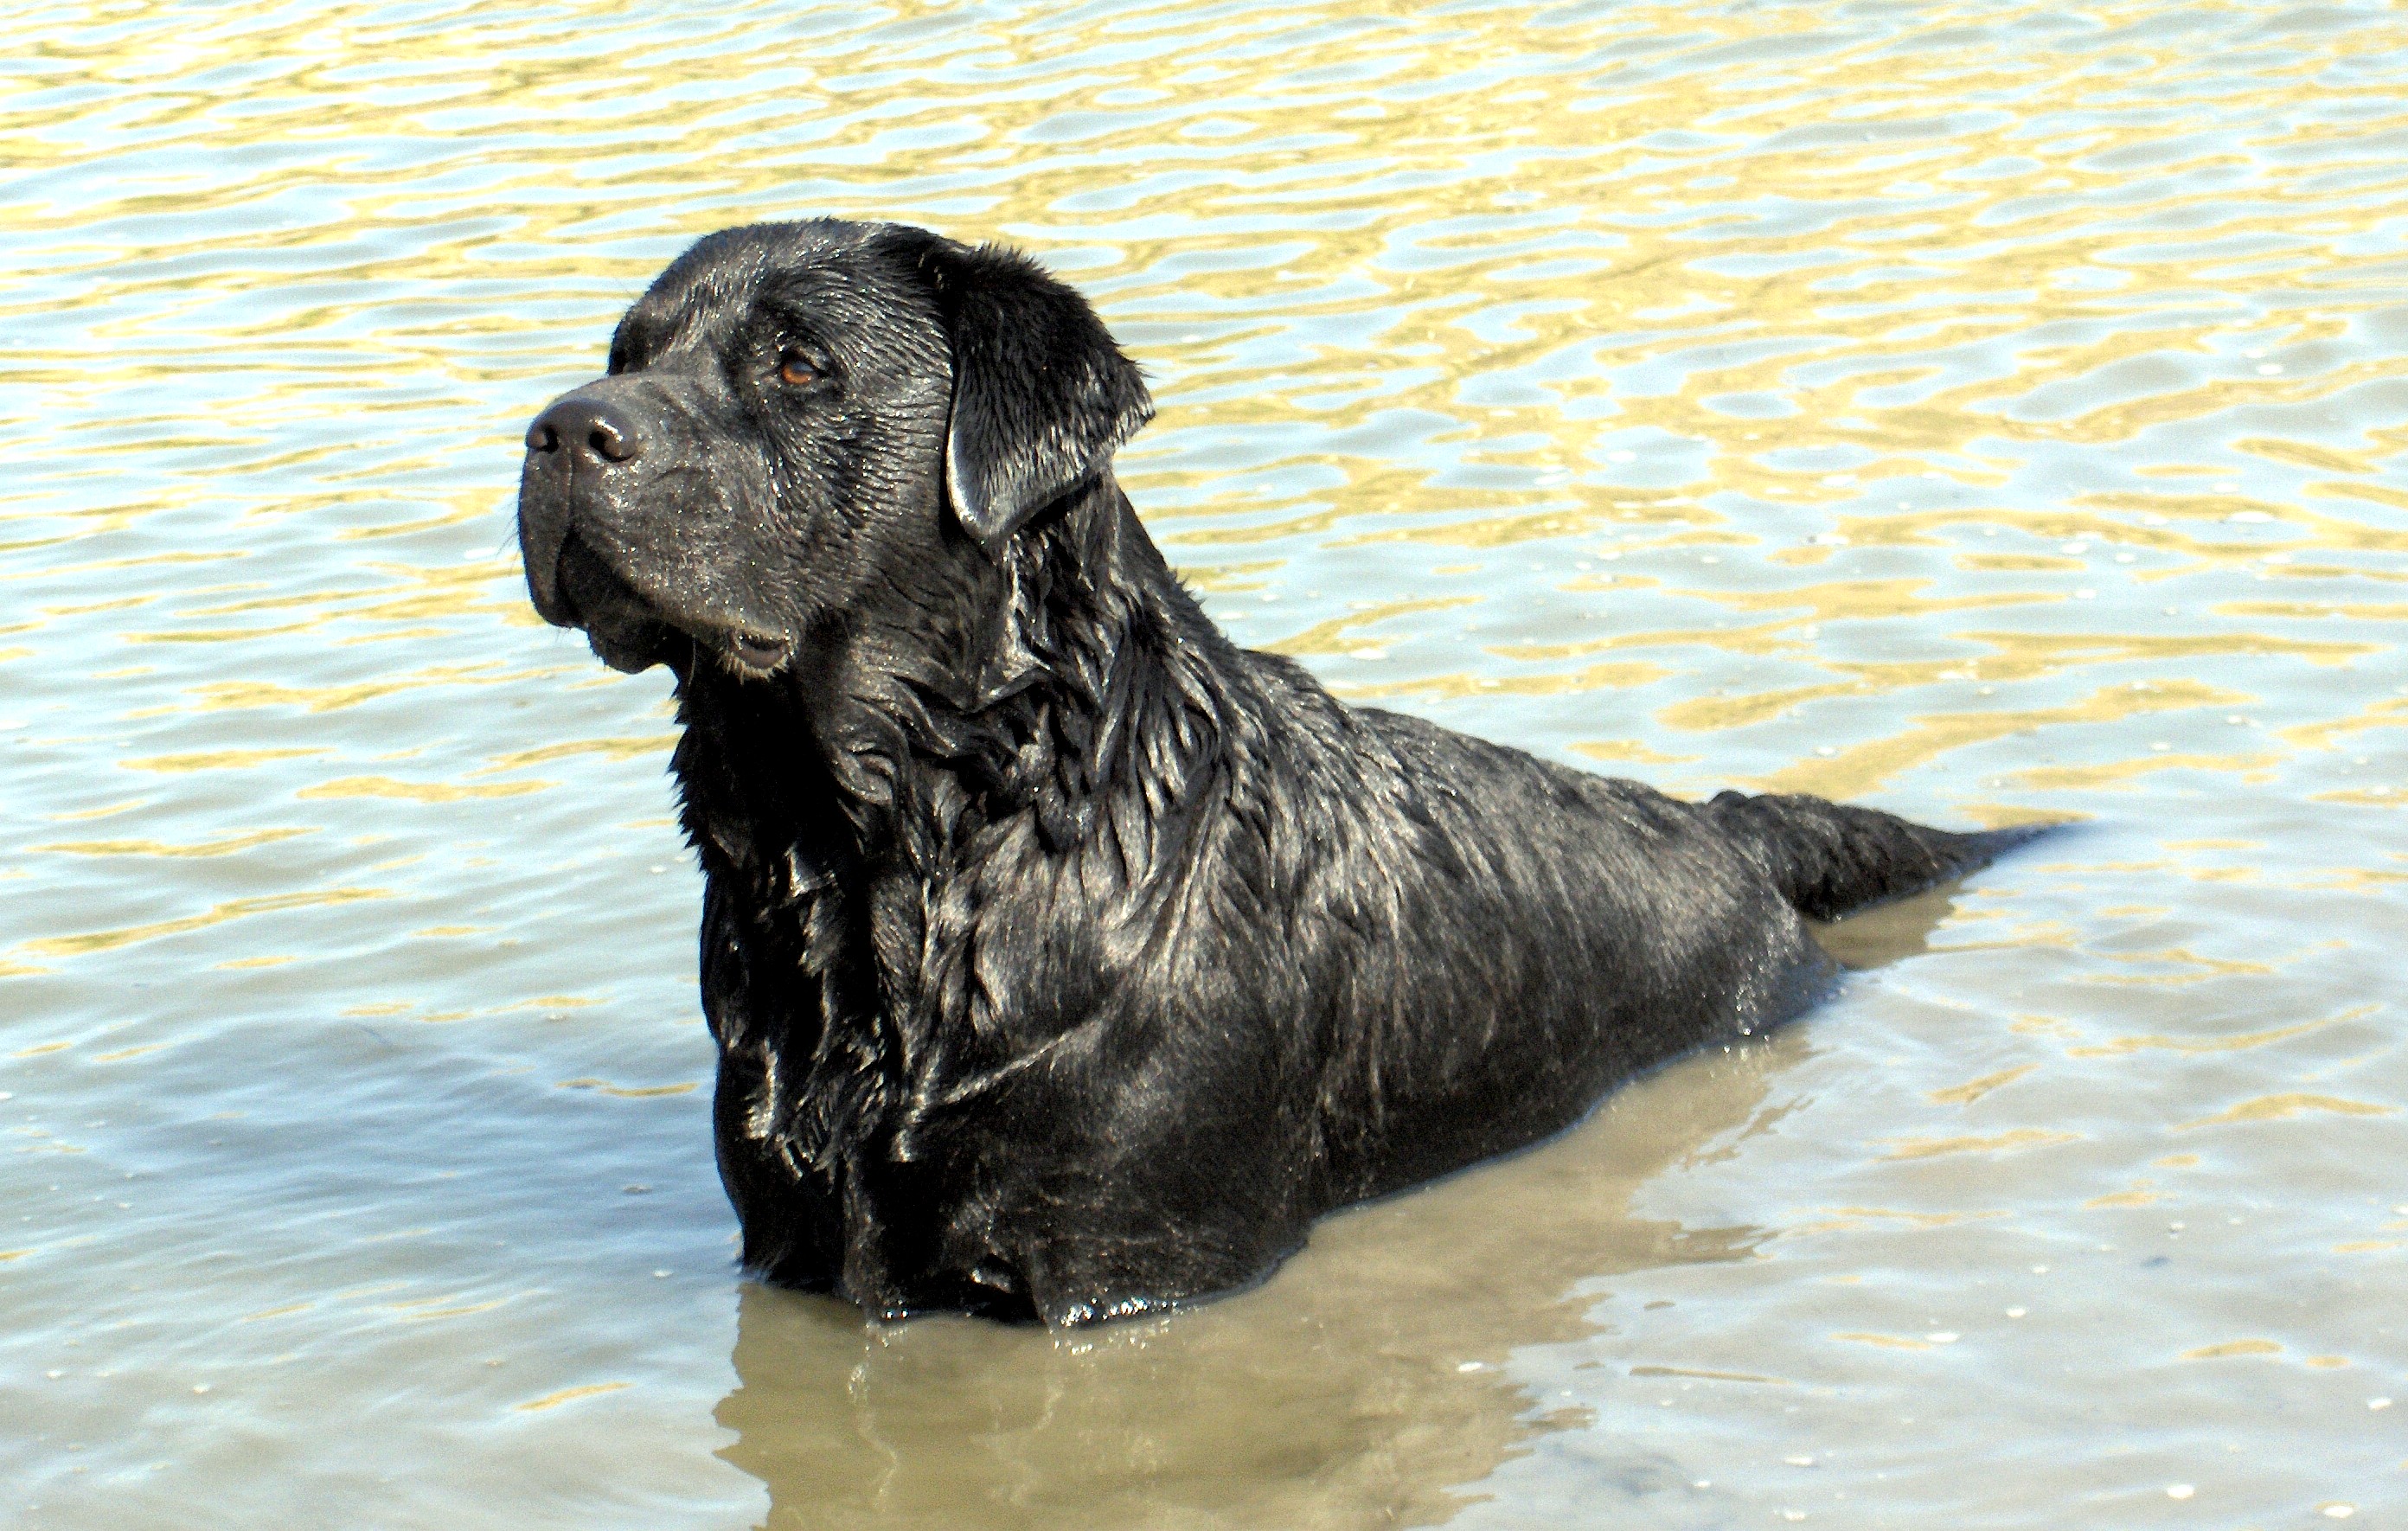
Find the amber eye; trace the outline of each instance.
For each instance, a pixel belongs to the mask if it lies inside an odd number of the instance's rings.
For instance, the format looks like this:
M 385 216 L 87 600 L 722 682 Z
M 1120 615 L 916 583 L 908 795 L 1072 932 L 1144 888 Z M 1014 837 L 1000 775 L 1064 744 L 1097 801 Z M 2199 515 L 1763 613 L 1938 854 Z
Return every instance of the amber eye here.
M 791 387 L 803 387 L 819 380 L 823 375 L 809 360 L 797 353 L 789 352 L 781 359 L 778 370 L 778 375 L 781 382 Z

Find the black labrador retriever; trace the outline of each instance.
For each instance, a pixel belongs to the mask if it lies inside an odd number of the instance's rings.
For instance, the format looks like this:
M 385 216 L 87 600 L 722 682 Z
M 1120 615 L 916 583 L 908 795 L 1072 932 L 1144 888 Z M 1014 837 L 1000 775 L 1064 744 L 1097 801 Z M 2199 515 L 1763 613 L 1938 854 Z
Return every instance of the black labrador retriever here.
M 1811 797 L 1725 794 L 1700 805 L 1551 764 L 1406 716 L 1341 705 L 1297 664 L 1232 644 L 1168 568 L 1113 478 L 1111 454 L 1153 412 L 1141 378 L 1083 299 L 1024 257 L 902 226 L 825 221 L 727 229 L 676 259 L 620 322 L 604 377 L 552 403 L 529 429 L 518 515 L 533 604 L 623 671 L 666 664 L 678 679 L 682 822 L 705 869 L 701 994 L 720 1054 L 714 1111 L 720 1170 L 742 1223 L 744 1263 L 773 1282 L 837 1292 L 881 1317 L 952 1308 L 1073 1325 L 1254 1282 L 1303 1242 L 1313 1217 L 1556 1133 L 1630 1075 L 1703 1043 L 1758 1031 L 1811 1003 L 1832 973 L 1805 927 L 1982 865 L 2014 837 L 1946 833 Z

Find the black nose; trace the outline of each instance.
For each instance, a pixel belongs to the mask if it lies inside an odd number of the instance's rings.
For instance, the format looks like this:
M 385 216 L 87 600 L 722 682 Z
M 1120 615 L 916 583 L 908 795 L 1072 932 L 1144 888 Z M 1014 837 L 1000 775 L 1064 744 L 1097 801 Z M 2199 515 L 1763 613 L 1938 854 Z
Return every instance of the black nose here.
M 527 432 L 526 444 L 529 452 L 550 453 L 563 450 L 608 464 L 623 464 L 640 456 L 643 443 L 633 420 L 610 404 L 589 397 L 572 395 L 557 401 L 538 417 Z

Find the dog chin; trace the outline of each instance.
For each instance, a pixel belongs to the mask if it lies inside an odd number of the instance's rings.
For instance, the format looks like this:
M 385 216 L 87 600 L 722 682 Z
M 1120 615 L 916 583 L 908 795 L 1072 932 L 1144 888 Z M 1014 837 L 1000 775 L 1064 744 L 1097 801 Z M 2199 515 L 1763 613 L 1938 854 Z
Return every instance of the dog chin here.
M 666 623 L 654 620 L 620 618 L 608 621 L 594 618 L 584 625 L 591 651 L 611 668 L 632 675 L 668 660 L 679 635 Z
M 633 674 L 667 660 L 681 637 L 667 620 L 572 533 L 564 545 L 558 568 L 557 587 L 569 609 L 554 617 L 584 629 L 593 651 L 613 669 Z

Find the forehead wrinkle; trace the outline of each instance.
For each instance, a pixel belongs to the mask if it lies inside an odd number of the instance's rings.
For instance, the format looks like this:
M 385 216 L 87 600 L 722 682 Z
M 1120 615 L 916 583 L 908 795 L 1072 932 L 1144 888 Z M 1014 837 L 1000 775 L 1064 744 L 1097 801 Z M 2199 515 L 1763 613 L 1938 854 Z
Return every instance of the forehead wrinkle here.
M 743 293 L 726 276 L 707 271 L 683 283 L 674 293 L 664 293 L 657 287 L 643 297 L 630 316 L 633 337 L 643 341 L 643 349 L 655 358 L 690 348 L 712 338 L 711 332 L 728 327 L 722 322 L 729 312 L 743 313 Z
M 935 305 L 925 293 L 862 250 L 838 250 L 768 273 L 761 282 L 755 310 L 766 310 L 815 338 L 866 351 L 893 351 L 898 339 L 913 350 L 943 354 Z
M 924 378 L 942 389 L 951 386 L 951 348 L 935 296 L 906 260 L 872 242 L 823 241 L 809 225 L 768 226 L 708 237 L 672 265 L 629 312 L 625 324 L 630 351 L 651 367 L 681 355 L 731 360 L 742 351 L 781 337 L 780 331 L 824 346 L 853 367 Z

